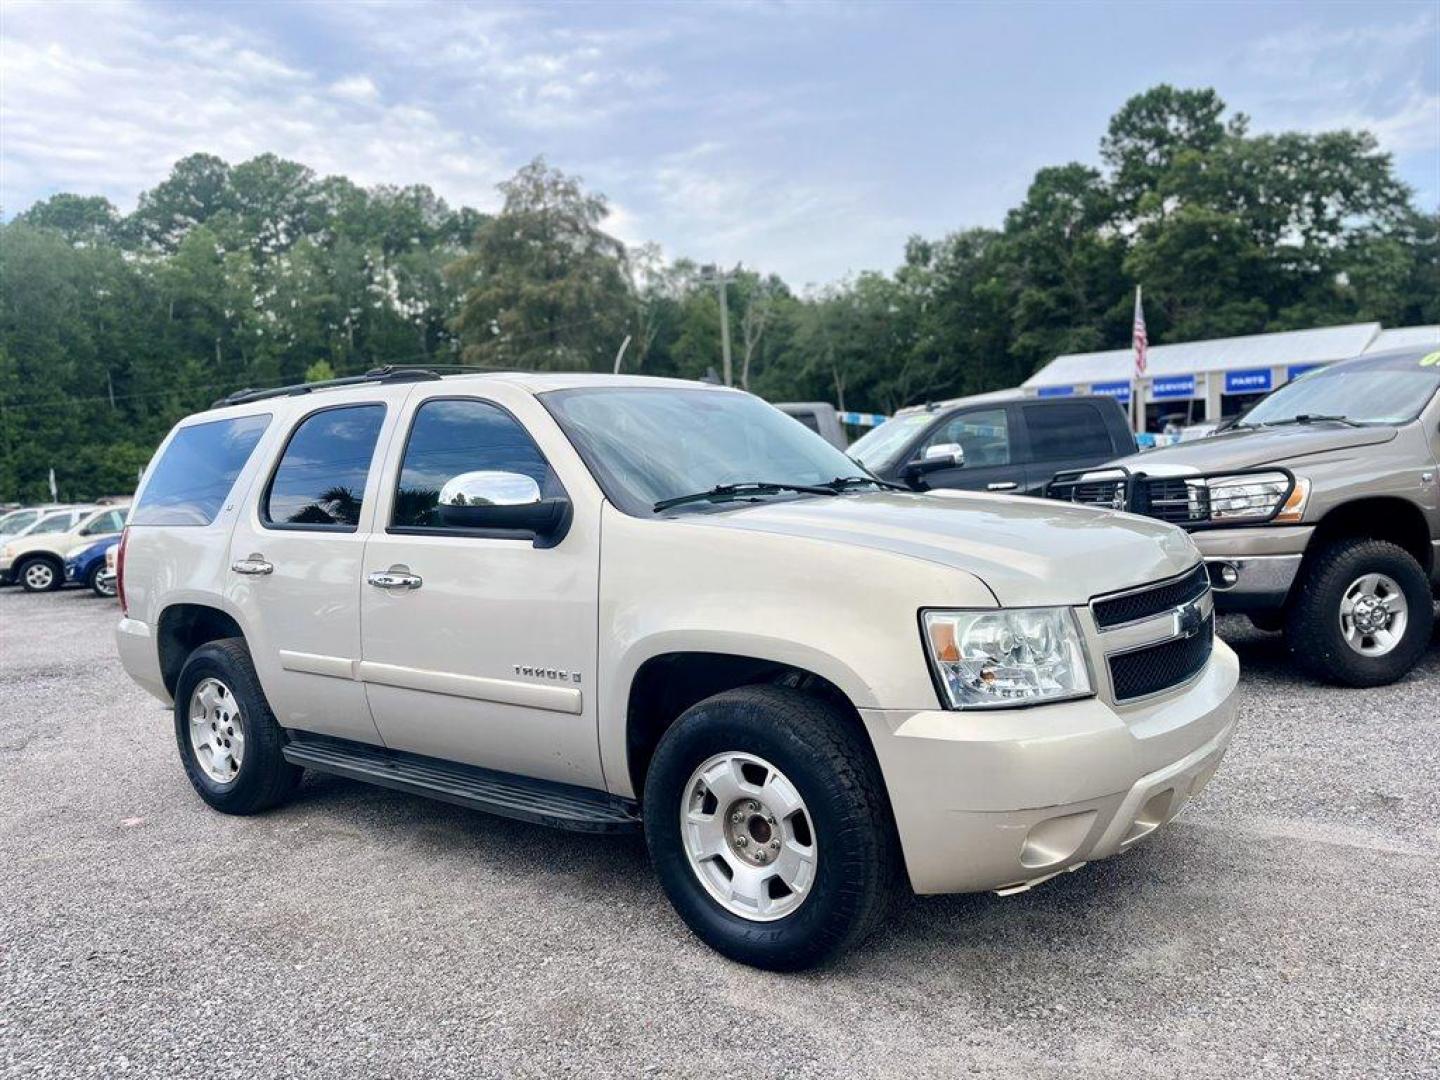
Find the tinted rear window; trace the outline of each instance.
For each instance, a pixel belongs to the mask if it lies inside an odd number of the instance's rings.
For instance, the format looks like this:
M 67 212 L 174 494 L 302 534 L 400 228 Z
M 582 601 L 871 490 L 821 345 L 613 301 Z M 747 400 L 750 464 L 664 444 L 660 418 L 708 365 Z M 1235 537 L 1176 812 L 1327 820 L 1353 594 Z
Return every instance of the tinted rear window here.
M 1114 453 L 1112 438 L 1101 413 L 1092 403 L 1078 402 L 1023 406 L 1033 460 L 1040 461 Z
M 177 432 L 154 469 L 130 520 L 133 525 L 208 525 L 214 520 L 271 419 L 268 413 L 191 425 Z
M 353 529 L 358 525 L 367 478 L 384 415 L 384 405 L 369 404 L 325 409 L 304 419 L 293 433 L 275 473 L 265 503 L 263 516 L 267 523 L 290 526 Z

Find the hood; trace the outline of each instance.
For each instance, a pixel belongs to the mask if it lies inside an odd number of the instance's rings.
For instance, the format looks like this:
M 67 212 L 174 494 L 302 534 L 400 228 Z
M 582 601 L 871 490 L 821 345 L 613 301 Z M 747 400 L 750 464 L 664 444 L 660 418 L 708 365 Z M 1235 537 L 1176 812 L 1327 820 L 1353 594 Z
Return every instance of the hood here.
M 690 516 L 687 521 L 712 527 L 842 543 L 938 563 L 980 577 L 1003 606 L 1083 604 L 1093 596 L 1176 575 L 1193 566 L 1200 558 L 1189 537 L 1176 527 L 1138 516 L 1032 498 L 946 491 L 930 493 L 868 492 L 749 505 L 715 514 Z
M 1311 455 L 1374 445 L 1394 440 L 1398 432 L 1395 427 L 1383 425 L 1355 428 L 1329 423 L 1314 425 L 1294 425 L 1233 431 L 1139 453 L 1115 462 L 1133 470 L 1149 472 L 1153 475 L 1172 475 L 1242 469 L 1274 464 L 1281 464 Z

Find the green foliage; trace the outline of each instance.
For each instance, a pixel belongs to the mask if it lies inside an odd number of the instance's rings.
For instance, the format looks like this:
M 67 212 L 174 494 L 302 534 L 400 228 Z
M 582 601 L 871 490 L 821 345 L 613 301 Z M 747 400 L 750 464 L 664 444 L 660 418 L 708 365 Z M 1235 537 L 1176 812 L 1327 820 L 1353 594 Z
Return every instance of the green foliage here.
M 604 231 L 606 199 L 537 158 L 501 187 L 503 207 L 495 216 L 449 206 L 425 186 L 369 188 L 267 154 L 236 165 L 197 153 L 185 158 L 124 217 L 104 198 L 66 193 L 43 200 L 0 227 L 0 500 L 45 498 L 52 465 L 63 497 L 123 494 L 173 421 L 238 388 L 352 375 L 383 363 L 467 363 L 489 367 L 609 371 L 626 336 L 625 372 L 697 378 L 721 369 L 720 305 L 716 278 L 686 258 L 667 263 L 653 244 L 629 250 Z M 843 407 L 887 412 L 908 403 L 1016 385 L 1058 353 L 1126 346 L 1134 286 L 1143 283 L 1152 342 L 1374 320 L 1397 326 L 1440 322 L 1440 214 L 1418 212 L 1371 134 L 1349 131 L 1255 135 L 1213 92 L 1159 86 L 1133 97 L 1115 114 L 1099 147 L 1103 171 L 1076 162 L 1041 169 L 1002 226 L 909 240 L 902 264 L 889 273 L 866 272 L 799 297 L 776 277 L 742 266 L 725 272 L 735 381 L 772 400 L 829 400 Z

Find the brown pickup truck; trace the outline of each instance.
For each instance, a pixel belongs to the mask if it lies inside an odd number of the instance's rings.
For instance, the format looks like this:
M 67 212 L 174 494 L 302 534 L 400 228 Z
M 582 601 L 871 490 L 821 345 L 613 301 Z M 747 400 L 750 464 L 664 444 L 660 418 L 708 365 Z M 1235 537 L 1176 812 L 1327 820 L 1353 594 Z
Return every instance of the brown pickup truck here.
M 1352 686 L 1373 686 L 1397 680 L 1414 666 L 1431 641 L 1434 622 L 1433 596 L 1440 579 L 1440 354 L 1433 347 L 1372 354 L 1308 372 L 1265 397 L 1227 429 L 1207 438 L 1136 454 L 1099 469 L 1059 472 L 1046 490 L 1050 497 L 1156 517 L 1186 528 L 1206 560 L 1218 610 L 1244 612 L 1261 630 L 1283 630 L 1295 661 L 1317 677 Z

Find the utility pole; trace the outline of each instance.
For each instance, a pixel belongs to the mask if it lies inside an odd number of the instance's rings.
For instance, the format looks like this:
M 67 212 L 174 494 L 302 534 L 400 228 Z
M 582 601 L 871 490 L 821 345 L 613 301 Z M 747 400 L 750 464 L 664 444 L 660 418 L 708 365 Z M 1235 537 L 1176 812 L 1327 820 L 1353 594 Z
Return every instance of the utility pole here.
M 726 387 L 733 386 L 733 379 L 730 332 L 728 320 L 727 287 L 730 279 L 728 273 L 715 265 L 702 268 L 702 275 L 714 279 L 718 293 L 722 354 L 723 383 Z

